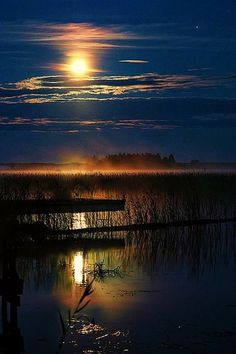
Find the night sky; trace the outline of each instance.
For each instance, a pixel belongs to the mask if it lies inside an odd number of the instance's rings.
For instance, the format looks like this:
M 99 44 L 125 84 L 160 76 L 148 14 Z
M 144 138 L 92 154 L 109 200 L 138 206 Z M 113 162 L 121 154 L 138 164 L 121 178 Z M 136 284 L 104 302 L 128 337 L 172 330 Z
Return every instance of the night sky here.
M 236 0 L 207 0 L 203 1 L 185 0 L 85 0 L 1 0 L 0 12 L 0 162 L 65 162 L 75 160 L 81 155 L 104 154 L 122 152 L 158 152 L 165 155 L 173 153 L 179 161 L 198 159 L 204 161 L 236 161 Z

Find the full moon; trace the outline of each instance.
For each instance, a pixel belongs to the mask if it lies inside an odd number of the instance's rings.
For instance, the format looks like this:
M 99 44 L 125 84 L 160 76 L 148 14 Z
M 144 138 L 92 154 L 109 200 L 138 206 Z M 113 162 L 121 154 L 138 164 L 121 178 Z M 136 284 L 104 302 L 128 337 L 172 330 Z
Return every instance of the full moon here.
M 76 59 L 70 64 L 70 68 L 71 72 L 77 75 L 81 75 L 85 74 L 88 70 L 88 66 L 86 60 L 84 59 Z

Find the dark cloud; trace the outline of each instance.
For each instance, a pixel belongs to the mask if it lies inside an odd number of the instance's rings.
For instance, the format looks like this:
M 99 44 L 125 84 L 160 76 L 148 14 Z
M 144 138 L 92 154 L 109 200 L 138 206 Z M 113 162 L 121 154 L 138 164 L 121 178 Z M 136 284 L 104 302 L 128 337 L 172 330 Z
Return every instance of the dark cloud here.
M 110 129 L 144 129 L 157 129 L 161 130 L 168 129 L 174 129 L 179 127 L 171 122 L 163 120 L 159 120 L 151 119 L 153 120 L 137 119 L 124 119 L 102 120 L 97 119 L 89 120 L 69 119 L 67 118 L 63 119 L 41 118 L 35 118 L 15 117 L 11 118 L 7 117 L 0 117 L 0 130 L 30 130 L 34 132 L 48 132 L 79 133 L 95 131 L 99 131 L 103 129 L 109 130 Z
M 15 130 L 22 131 L 63 133 L 82 133 L 118 130 L 122 131 L 122 135 L 125 130 L 136 130 L 138 134 L 144 134 L 148 130 L 170 130 L 191 128 L 192 129 L 207 128 L 205 129 L 226 128 L 230 128 L 234 129 L 236 126 L 236 101 L 220 100 L 198 100 L 201 106 L 194 109 L 190 106 L 193 100 L 176 100 L 178 99 L 170 100 L 152 99 L 148 106 L 153 108 L 147 116 L 147 104 L 140 105 L 139 116 L 135 115 L 133 111 L 131 102 L 127 102 L 131 107 L 118 114 L 116 112 L 116 117 L 108 114 L 107 109 L 107 102 L 104 102 L 106 114 L 100 110 L 96 110 L 95 106 L 93 111 L 87 112 L 83 110 L 81 104 L 77 104 L 77 113 L 68 112 L 62 116 L 49 115 L 46 107 L 43 114 L 27 114 L 21 115 L 7 114 L 0 116 L 0 130 L 8 131 Z M 142 104 L 138 100 L 135 105 Z M 216 113 L 209 113 L 212 109 Z M 171 105 L 173 110 L 167 107 Z M 214 104 L 214 109 L 211 108 Z

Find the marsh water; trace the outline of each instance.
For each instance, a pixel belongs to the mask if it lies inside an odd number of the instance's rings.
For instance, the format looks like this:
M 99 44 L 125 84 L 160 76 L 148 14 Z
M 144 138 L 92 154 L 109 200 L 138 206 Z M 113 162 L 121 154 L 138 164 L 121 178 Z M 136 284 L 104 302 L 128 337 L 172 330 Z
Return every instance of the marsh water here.
M 21 337 L 21 348 L 16 353 L 24 352 L 31 354 L 41 354 L 60 353 L 64 354 L 83 353 L 156 353 L 233 354 L 236 349 L 236 223 L 228 223 L 186 227 L 171 227 L 159 230 L 98 233 L 83 236 L 83 241 L 75 236 L 68 242 L 66 236 L 52 242 L 26 243 L 14 250 L 16 271 L 19 277 L 24 281 L 23 292 L 20 296 L 20 304 L 17 308 L 17 335 Z M 141 223 L 206 217 L 235 216 L 235 176 L 226 176 L 216 183 L 217 177 L 213 185 L 200 177 L 191 194 L 185 182 L 173 185 L 173 180 L 156 188 L 152 179 L 147 189 L 121 190 L 114 192 L 114 188 L 97 192 L 98 196 L 124 196 L 127 202 L 125 211 L 110 213 L 92 213 L 64 215 L 32 215 L 31 221 L 40 220 L 57 229 L 78 228 L 139 222 Z M 93 292 L 89 297 L 90 301 L 80 313 L 73 316 L 68 331 L 61 342 L 63 335 L 62 321 L 67 324 L 70 316 L 76 308 L 86 285 L 93 279 Z M 95 272 L 94 265 L 99 265 L 101 272 Z M 20 221 L 30 221 L 29 216 Z
M 234 226 L 222 227 L 203 227 L 196 229 L 189 229 L 149 232 L 144 235 L 128 235 L 127 240 L 123 243 L 106 246 L 91 246 L 83 247 L 75 246 L 71 248 L 37 252 L 29 251 L 17 257 L 17 267 L 19 275 L 24 279 L 24 291 L 22 295 L 18 321 L 24 343 L 26 353 L 56 353 L 62 333 L 58 313 L 58 309 L 67 320 L 68 309 L 75 308 L 87 280 L 92 276 L 89 270 L 93 270 L 94 263 L 104 261 L 104 268 L 117 271 L 95 280 L 93 285 L 95 289 L 90 303 L 82 312 L 96 325 L 88 330 L 76 329 L 72 329 L 61 352 L 66 353 L 120 353 L 124 352 L 137 353 L 233 353 L 236 347 L 236 300 L 235 265 L 236 247 Z

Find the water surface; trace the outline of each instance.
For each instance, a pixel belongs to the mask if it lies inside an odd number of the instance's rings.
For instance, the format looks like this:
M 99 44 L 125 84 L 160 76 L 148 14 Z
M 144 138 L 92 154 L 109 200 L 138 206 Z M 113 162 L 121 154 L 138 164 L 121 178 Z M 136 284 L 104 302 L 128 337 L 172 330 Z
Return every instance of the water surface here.
M 59 309 L 66 321 L 68 317 L 68 310 L 75 308 L 86 283 L 93 276 L 90 272 L 96 262 L 104 261 L 104 269 L 118 270 L 103 277 L 97 277 L 93 284 L 95 291 L 90 297 L 91 301 L 82 312 L 94 324 L 88 328 L 88 319 L 80 318 L 65 339 L 65 344 L 62 348 L 61 353 L 174 353 L 197 353 L 232 354 L 236 347 L 236 308 L 235 259 L 236 253 L 235 230 L 233 223 L 222 226 L 217 226 L 171 229 L 153 232 L 123 234 L 124 241 L 110 243 L 106 246 L 88 242 L 87 246 L 71 245 L 66 249 L 36 250 L 21 251 L 17 258 L 17 271 L 24 280 L 24 289 L 19 310 L 19 328 L 24 339 L 25 353 L 56 353 L 62 333 L 58 312 Z

